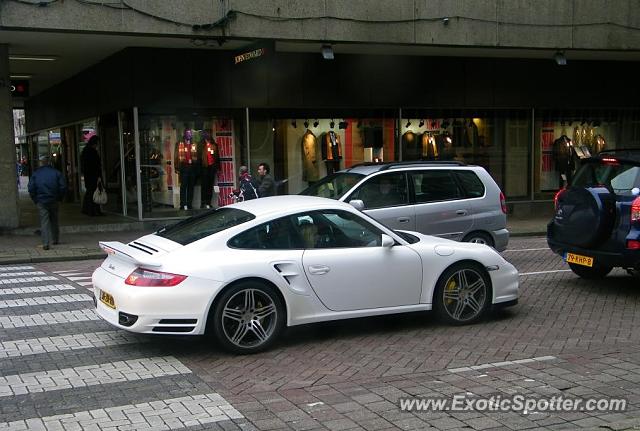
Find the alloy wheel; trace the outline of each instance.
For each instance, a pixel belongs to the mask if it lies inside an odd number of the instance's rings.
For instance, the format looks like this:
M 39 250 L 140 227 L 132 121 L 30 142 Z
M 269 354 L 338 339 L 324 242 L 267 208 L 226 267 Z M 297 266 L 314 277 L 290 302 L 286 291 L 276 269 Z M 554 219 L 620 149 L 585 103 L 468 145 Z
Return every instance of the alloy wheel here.
M 462 323 L 476 319 L 483 311 L 485 307 L 487 299 L 487 286 L 484 279 L 475 269 L 466 268 L 455 271 L 445 282 L 441 300 L 444 310 L 452 320 L 457 322 Z
M 272 297 L 263 290 L 247 288 L 238 291 L 227 300 L 221 314 L 221 328 L 228 342 L 240 348 L 247 349 L 258 348 L 270 340 L 277 328 L 278 316 L 278 308 Z

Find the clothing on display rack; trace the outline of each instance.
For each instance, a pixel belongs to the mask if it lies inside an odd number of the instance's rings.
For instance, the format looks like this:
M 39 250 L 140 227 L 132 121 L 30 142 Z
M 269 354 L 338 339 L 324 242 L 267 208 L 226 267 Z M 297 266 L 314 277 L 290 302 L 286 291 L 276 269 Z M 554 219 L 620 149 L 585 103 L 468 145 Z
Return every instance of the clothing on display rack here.
M 316 137 L 313 132 L 307 129 L 302 138 L 302 151 L 303 173 L 303 180 L 309 182 L 314 182 L 319 180 L 319 167 L 317 163 L 317 142 Z
M 175 171 L 179 174 L 180 186 L 180 209 L 192 209 L 193 192 L 200 167 L 200 159 L 197 144 L 195 140 L 191 129 L 186 129 L 183 135 L 183 139 L 176 144 L 174 165 Z
M 322 157 L 325 162 L 328 175 L 332 174 L 340 169 L 340 159 L 342 159 L 342 153 L 340 141 L 340 136 L 333 131 L 329 131 L 323 135 L 321 140 L 322 144 L 321 146 L 322 150 Z
M 421 135 L 420 140 L 421 146 L 422 160 L 437 160 L 439 157 L 439 153 L 435 137 L 428 132 L 426 132 Z
M 216 176 L 219 169 L 219 153 L 216 141 L 213 139 L 205 131 L 201 144 L 202 151 L 201 188 L 201 207 L 210 209 L 213 195 L 213 188 L 215 184 Z

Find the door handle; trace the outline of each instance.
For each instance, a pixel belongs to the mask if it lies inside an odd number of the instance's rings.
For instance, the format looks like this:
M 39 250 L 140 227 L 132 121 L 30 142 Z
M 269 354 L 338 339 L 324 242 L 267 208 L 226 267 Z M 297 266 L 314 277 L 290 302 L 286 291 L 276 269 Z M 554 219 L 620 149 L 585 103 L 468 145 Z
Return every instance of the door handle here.
M 331 270 L 328 266 L 324 265 L 312 265 L 308 267 L 310 273 L 313 274 L 318 275 L 322 275 L 327 273 Z
M 397 220 L 399 223 L 407 223 L 411 220 L 407 217 L 401 217 L 397 218 Z
M 465 210 L 457 210 L 456 213 L 458 215 L 466 215 L 467 213 L 467 211 Z

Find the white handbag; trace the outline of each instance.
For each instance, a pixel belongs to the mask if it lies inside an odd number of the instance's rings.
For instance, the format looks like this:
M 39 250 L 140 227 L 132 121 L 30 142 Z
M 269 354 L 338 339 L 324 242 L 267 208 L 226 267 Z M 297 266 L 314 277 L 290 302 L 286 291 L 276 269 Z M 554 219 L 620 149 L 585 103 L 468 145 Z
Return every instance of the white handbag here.
M 97 187 L 93 194 L 93 202 L 98 205 L 104 205 L 107 203 L 107 199 L 108 199 L 106 191 L 103 186 L 101 181 L 99 178 L 97 185 Z

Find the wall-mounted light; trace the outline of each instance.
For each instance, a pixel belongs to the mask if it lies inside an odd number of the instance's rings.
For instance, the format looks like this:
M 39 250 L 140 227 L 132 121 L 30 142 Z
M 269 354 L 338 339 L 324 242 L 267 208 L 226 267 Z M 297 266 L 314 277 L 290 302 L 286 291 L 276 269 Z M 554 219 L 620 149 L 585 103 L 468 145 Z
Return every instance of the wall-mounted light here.
M 21 61 L 56 61 L 57 57 L 50 56 L 30 55 L 10 55 L 8 60 Z
M 333 129 L 335 125 L 335 121 L 332 119 L 330 123 L 330 128 Z
M 562 66 L 566 65 L 567 63 L 567 59 L 563 51 L 558 51 L 554 54 L 553 58 L 557 65 Z
M 320 122 L 316 119 L 313 124 L 313 127 L 316 128 L 318 127 L 319 123 Z
M 411 126 L 411 122 L 412 121 L 408 120 L 407 121 L 405 128 L 409 128 Z
M 322 55 L 325 60 L 333 60 L 334 58 L 334 52 L 332 46 L 327 44 L 322 46 L 321 51 Z
M 444 26 L 448 26 L 449 22 L 449 18 L 448 17 L 444 17 L 443 19 L 442 17 L 442 22 Z
M 420 127 L 420 128 L 424 126 L 425 122 L 424 118 L 423 120 L 422 118 L 419 123 L 418 127 Z
M 307 130 L 309 127 L 309 121 L 308 119 L 304 121 L 304 126 Z

